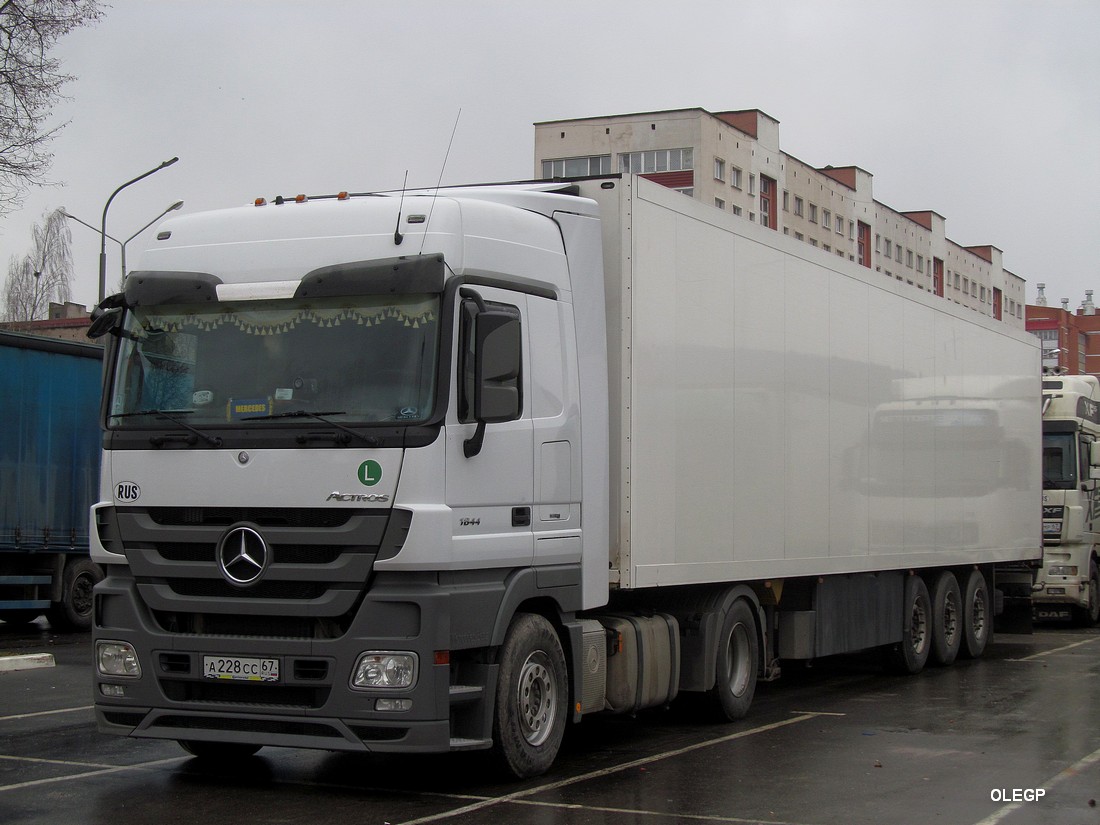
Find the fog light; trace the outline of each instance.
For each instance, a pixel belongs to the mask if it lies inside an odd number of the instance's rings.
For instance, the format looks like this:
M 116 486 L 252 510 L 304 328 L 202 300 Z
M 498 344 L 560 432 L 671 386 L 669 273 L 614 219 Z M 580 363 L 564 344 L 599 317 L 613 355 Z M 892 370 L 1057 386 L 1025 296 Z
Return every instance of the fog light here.
M 137 678 L 141 676 L 141 670 L 136 651 L 132 645 L 126 642 L 108 641 L 99 641 L 96 645 L 96 660 L 98 672 L 102 675 L 108 676 Z
M 1078 566 L 1074 565 L 1052 565 L 1047 568 L 1048 575 L 1061 576 L 1072 576 L 1076 577 L 1078 574 Z
M 415 652 L 367 651 L 360 655 L 353 673 L 352 687 L 362 689 L 406 689 L 416 685 L 418 660 Z
M 106 697 L 120 698 L 125 696 L 125 687 L 121 685 L 100 684 L 100 690 L 101 694 Z
M 398 712 L 411 710 L 412 706 L 412 699 L 393 699 L 381 698 L 376 700 L 375 705 L 375 710 L 378 711 Z

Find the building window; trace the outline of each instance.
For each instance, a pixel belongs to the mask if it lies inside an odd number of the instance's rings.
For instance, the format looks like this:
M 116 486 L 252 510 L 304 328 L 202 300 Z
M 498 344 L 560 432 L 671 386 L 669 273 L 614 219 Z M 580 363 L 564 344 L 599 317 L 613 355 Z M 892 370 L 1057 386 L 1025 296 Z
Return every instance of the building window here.
M 693 148 L 687 148 L 644 151 L 640 152 L 624 153 L 619 155 L 620 172 L 624 173 L 643 174 L 670 171 L 686 171 L 693 170 Z
M 719 208 L 724 210 L 725 206 L 725 201 L 720 198 L 715 198 L 714 203 L 715 207 Z
M 742 208 L 737 205 L 732 206 L 732 211 L 735 216 L 742 216 L 743 212 Z
M 784 190 L 782 196 L 782 208 L 784 212 L 789 212 L 789 191 Z
M 843 231 L 844 219 L 838 215 L 836 218 L 836 234 L 843 236 Z
M 895 259 L 897 263 L 902 263 L 902 254 L 903 250 L 900 245 L 895 245 Z
M 878 233 L 875 236 L 875 250 L 876 254 L 881 254 L 881 237 Z
M 730 184 L 737 189 L 742 189 L 742 170 L 739 168 L 731 166 L 730 171 Z
M 724 160 L 719 158 L 715 158 L 714 163 L 714 178 L 720 181 L 725 181 L 725 169 L 726 165 Z
M 828 230 L 832 230 L 831 213 L 829 210 L 822 210 L 822 219 L 821 223 L 822 227 Z
M 749 174 L 749 189 L 748 191 L 750 195 L 756 195 L 756 176 L 753 174 Z
M 892 243 L 889 239 L 885 239 L 883 249 L 884 256 L 888 259 L 892 257 Z
M 611 173 L 611 155 L 591 156 L 549 160 L 542 161 L 542 177 L 546 179 L 568 177 L 581 177 L 593 175 L 603 175 Z
M 913 266 L 913 251 L 906 249 L 906 263 L 907 267 L 912 268 Z
M 923 256 L 919 255 L 917 257 L 917 270 L 920 274 L 924 272 L 924 260 Z
M 804 236 L 802 233 L 796 232 L 795 235 L 796 241 L 800 241 L 804 240 Z
M 794 213 L 796 216 L 803 217 L 803 199 L 796 196 L 794 200 Z
M 808 214 L 807 219 L 812 223 L 817 223 L 817 206 L 811 202 L 808 206 Z

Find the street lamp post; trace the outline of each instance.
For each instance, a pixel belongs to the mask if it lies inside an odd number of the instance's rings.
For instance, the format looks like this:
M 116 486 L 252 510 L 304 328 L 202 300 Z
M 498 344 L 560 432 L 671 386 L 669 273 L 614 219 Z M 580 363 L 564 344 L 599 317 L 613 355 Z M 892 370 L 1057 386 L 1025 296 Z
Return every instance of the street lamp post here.
M 120 242 L 121 252 L 121 268 L 123 281 L 126 276 L 126 245 L 143 232 L 170 212 L 181 208 L 185 203 L 181 200 L 172 204 L 130 236 L 125 241 Z
M 154 168 L 124 183 L 115 189 L 105 203 L 102 215 L 100 232 L 101 236 L 101 245 L 99 263 L 99 302 L 103 302 L 105 295 L 106 269 L 106 240 L 108 236 L 106 230 L 106 222 L 108 209 L 115 196 L 123 189 L 177 162 L 180 158 L 174 157 Z

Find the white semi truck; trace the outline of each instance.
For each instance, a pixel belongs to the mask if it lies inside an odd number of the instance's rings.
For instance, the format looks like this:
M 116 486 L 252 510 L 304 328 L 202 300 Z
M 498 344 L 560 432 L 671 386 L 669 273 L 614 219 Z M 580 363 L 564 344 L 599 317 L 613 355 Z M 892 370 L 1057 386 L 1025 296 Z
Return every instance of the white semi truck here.
M 1039 575 L 1038 588 L 1033 597 L 1036 619 L 1068 619 L 1085 626 L 1095 625 L 1100 618 L 1100 575 L 1097 563 L 1097 548 L 1100 541 L 1100 382 L 1092 375 L 1046 375 L 1043 379 L 1043 520 L 1044 562 Z
M 549 769 L 567 725 L 597 712 L 632 712 L 678 700 L 708 702 L 721 720 L 746 714 L 758 680 L 777 677 L 781 662 L 877 648 L 905 673 L 983 653 L 1006 578 L 1027 593 L 1040 554 L 1040 354 L 1034 337 L 635 176 L 596 179 L 286 199 L 167 220 L 137 272 L 98 310 L 94 334 L 109 334 L 102 497 L 92 510 L 94 557 L 108 572 L 96 593 L 95 715 L 104 733 L 174 739 L 199 757 L 250 754 L 267 745 L 379 752 L 438 752 L 492 748 L 507 771 L 522 778 Z

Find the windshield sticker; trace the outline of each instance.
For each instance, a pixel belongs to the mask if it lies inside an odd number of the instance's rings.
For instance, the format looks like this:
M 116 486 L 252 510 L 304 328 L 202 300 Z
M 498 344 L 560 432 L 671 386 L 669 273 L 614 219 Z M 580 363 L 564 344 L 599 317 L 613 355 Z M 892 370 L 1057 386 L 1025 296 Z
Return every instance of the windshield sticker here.
M 361 483 L 366 486 L 374 486 L 381 480 L 383 473 L 381 465 L 377 461 L 371 460 L 367 460 L 360 465 L 358 471 L 358 477 Z
M 245 417 L 271 414 L 271 398 L 247 398 L 245 399 L 230 399 L 227 405 L 227 420 L 232 421 L 239 420 Z
M 293 400 L 293 396 L 294 390 L 291 388 L 275 388 L 274 400 L 285 401 Z
M 192 403 L 197 406 L 200 406 L 210 404 L 213 400 L 213 392 L 208 390 L 202 390 L 198 391 L 195 391 L 192 396 Z

